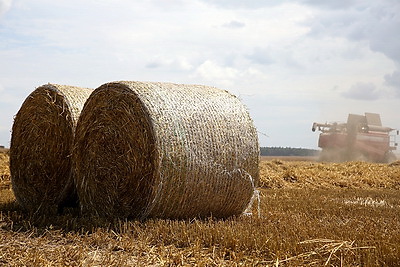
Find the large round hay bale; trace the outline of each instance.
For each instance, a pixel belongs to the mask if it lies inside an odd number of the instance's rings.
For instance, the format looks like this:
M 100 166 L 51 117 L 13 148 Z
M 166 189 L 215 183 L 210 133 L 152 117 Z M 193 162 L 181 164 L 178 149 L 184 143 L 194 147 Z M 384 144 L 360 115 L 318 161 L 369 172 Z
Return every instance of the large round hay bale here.
M 247 110 L 236 97 L 223 90 L 207 86 L 144 82 L 132 82 L 125 81 L 105 84 L 95 90 L 85 105 L 77 126 L 73 159 L 73 165 L 78 193 L 82 210 L 91 214 L 108 217 L 128 217 L 143 218 L 147 217 L 178 218 L 203 217 L 207 216 L 224 217 L 241 214 L 249 203 L 259 179 L 258 163 L 259 159 L 259 149 L 257 133 Z
M 88 88 L 51 84 L 47 84 L 36 88 L 26 99 L 15 117 L 12 132 L 10 151 L 10 166 L 12 185 L 16 199 L 21 206 L 31 212 L 51 212 L 55 210 L 66 201 L 75 201 L 73 182 L 71 175 L 71 152 L 76 124 L 81 111 L 85 102 L 93 90 Z

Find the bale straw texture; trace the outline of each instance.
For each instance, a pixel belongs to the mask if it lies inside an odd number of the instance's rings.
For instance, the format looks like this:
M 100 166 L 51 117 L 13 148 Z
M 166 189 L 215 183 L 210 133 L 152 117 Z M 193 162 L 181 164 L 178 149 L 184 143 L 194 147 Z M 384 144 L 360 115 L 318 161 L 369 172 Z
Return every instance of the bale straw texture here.
M 259 159 L 259 147 L 256 129 L 246 109 L 237 98 L 227 92 L 215 88 L 197 85 L 185 85 L 168 83 L 130 82 L 125 81 L 105 84 L 95 90 L 85 105 L 78 123 L 73 158 L 76 184 L 82 210 L 97 215 L 109 217 L 136 217 L 185 218 L 210 216 L 223 217 L 241 214 L 248 205 L 259 179 L 258 163 Z
M 13 190 L 18 203 L 27 210 L 33 212 L 52 212 L 65 201 L 73 201 L 74 189 L 72 184 L 73 180 L 71 176 L 71 152 L 76 124 L 81 111 L 86 100 L 93 90 L 88 88 L 51 84 L 46 84 L 38 88 L 29 95 L 23 103 L 14 120 L 12 132 L 10 151 L 10 167 Z

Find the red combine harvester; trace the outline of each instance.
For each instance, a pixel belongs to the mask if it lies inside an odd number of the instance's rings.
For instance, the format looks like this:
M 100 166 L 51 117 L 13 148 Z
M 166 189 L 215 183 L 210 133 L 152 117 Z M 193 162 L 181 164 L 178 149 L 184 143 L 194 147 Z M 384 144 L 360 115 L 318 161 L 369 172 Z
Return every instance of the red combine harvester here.
M 313 133 L 317 129 L 321 132 L 319 136 L 318 146 L 322 149 L 320 156 L 321 161 L 337 162 L 348 161 L 365 161 L 387 163 L 395 161 L 396 157 L 393 151 L 397 148 L 396 135 L 399 135 L 399 131 L 391 128 L 382 126 L 380 115 L 375 113 L 365 113 L 365 115 L 348 114 L 347 123 L 318 123 L 314 122 L 312 128 Z

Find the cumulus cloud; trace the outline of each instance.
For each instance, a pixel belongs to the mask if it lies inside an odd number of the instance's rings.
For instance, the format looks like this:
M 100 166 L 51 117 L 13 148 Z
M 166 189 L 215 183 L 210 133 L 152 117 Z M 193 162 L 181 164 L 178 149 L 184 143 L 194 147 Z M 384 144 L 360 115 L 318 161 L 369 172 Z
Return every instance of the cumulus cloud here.
M 354 84 L 346 91 L 342 93 L 342 96 L 346 98 L 358 100 L 377 100 L 380 96 L 380 94 L 376 87 L 373 83 L 359 82 L 355 84 Z
M 239 72 L 237 69 L 231 67 L 227 67 L 221 66 L 211 60 L 207 60 L 199 66 L 196 71 L 196 75 L 207 81 L 212 81 L 224 86 L 226 86 L 231 85 L 236 77 L 238 76 Z
M 0 17 L 4 14 L 10 9 L 12 2 L 12 0 L 0 0 Z

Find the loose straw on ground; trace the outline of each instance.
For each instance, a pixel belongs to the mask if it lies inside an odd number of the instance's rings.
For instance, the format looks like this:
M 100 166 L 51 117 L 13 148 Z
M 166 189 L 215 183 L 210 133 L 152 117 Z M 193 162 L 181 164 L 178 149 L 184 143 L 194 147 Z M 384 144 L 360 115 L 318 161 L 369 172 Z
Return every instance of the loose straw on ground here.
M 12 132 L 10 151 L 10 167 L 13 190 L 18 203 L 27 210 L 33 212 L 53 212 L 67 201 L 76 202 L 76 194 L 72 185 L 71 168 L 71 152 L 76 124 L 81 111 L 86 100 L 93 90 L 86 88 L 53 84 L 47 84 L 39 87 L 28 96 L 15 117 Z
M 247 110 L 236 97 L 223 90 L 207 86 L 144 82 L 116 82 L 103 85 L 95 90 L 85 105 L 78 123 L 74 151 L 74 169 L 77 188 L 82 210 L 99 216 L 146 218 L 144 217 L 182 218 L 203 217 L 207 216 L 224 217 L 241 214 L 247 206 L 255 191 L 259 178 L 258 166 L 259 158 L 259 149 L 257 133 Z

